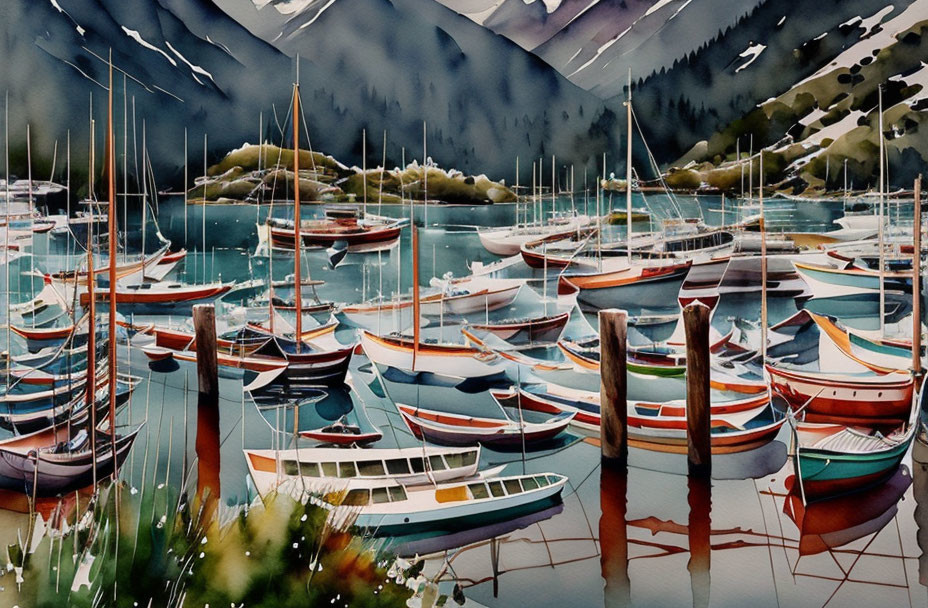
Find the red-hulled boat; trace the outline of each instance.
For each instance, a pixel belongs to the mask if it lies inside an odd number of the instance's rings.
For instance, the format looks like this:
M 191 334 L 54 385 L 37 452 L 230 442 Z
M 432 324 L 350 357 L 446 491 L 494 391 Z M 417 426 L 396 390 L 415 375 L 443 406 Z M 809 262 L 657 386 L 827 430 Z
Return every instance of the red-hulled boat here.
M 771 388 L 785 399 L 794 410 L 802 409 L 806 422 L 839 422 L 844 424 L 885 425 L 901 424 L 909 418 L 914 388 L 914 381 L 911 375 L 903 371 L 881 374 L 871 372 L 842 374 L 790 369 L 767 363 L 766 368 L 769 375 Z
M 471 445 L 480 444 L 513 447 L 551 439 L 564 431 L 574 415 L 562 413 L 542 422 L 521 422 L 508 419 L 467 416 L 424 409 L 398 403 L 397 407 L 407 425 L 417 438 L 444 445 Z

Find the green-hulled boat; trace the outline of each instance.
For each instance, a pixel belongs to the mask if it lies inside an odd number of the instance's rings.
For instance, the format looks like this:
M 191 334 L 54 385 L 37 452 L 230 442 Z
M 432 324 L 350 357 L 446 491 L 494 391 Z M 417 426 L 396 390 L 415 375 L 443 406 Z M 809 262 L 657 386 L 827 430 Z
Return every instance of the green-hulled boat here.
M 890 432 L 884 434 L 885 428 L 874 427 L 849 426 L 838 424 L 797 422 L 793 420 L 794 442 L 793 461 L 803 500 L 807 503 L 859 491 L 884 481 L 896 471 L 909 448 L 917 430 L 917 416 L 920 404 L 927 397 L 923 388 L 918 399 L 913 399 L 911 415 L 906 423 Z

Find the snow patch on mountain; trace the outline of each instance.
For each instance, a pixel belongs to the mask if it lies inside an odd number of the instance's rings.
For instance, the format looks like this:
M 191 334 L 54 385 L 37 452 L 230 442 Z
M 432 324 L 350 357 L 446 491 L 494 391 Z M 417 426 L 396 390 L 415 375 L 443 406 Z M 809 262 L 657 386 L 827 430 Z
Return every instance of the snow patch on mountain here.
M 131 29 L 125 26 L 121 26 L 126 35 L 134 40 L 143 47 L 161 54 L 168 61 L 175 67 L 177 67 L 176 61 L 161 49 L 143 39 L 139 32 Z
M 861 19 L 860 27 L 864 28 L 864 32 L 858 42 L 841 53 L 832 61 L 807 78 L 797 83 L 793 88 L 800 86 L 840 68 L 849 68 L 867 57 L 872 57 L 883 48 L 895 42 L 895 35 L 908 27 L 922 16 L 928 13 L 928 0 L 916 0 L 897 16 L 883 23 L 883 19 L 895 9 L 891 4 L 865 19 Z M 881 24 L 882 28 L 878 31 L 873 30 Z
M 195 74 L 199 74 L 208 78 L 215 83 L 215 81 L 210 73 L 200 66 L 192 63 L 176 49 L 172 46 L 170 42 L 165 41 L 166 46 L 183 62 L 194 72 L 193 77 L 199 84 L 204 84 Z
M 767 47 L 766 45 L 759 43 L 755 43 L 748 47 L 746 50 L 739 54 L 739 57 L 748 59 L 736 69 L 735 72 L 739 72 L 745 69 L 753 63 Z

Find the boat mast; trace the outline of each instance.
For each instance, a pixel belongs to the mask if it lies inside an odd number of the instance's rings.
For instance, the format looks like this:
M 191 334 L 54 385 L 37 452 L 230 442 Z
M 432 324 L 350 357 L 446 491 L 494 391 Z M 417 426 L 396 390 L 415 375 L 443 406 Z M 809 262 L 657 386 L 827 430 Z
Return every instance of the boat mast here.
M 10 212 L 10 193 L 9 182 L 10 178 L 9 163 L 9 95 L 7 90 L 5 97 L 5 199 L 6 211 L 4 261 L 4 265 L 6 276 L 6 297 L 7 303 L 6 310 L 7 314 L 6 335 L 6 357 L 7 371 L 11 366 L 11 345 L 10 300 L 11 296 L 10 285 L 9 244 Z M 10 380 L 10 374 L 6 374 L 6 384 L 9 388 Z
M 96 390 L 96 335 L 95 278 L 93 254 L 94 207 L 91 203 L 88 207 L 87 238 L 87 281 L 88 303 L 88 327 L 86 381 L 86 404 L 90 411 L 90 438 L 93 464 L 92 471 L 93 486 L 97 484 L 96 434 L 97 426 L 95 398 Z M 75 273 L 75 290 L 77 288 L 79 274 Z M 93 133 L 93 124 L 91 120 L 91 133 Z
M 186 248 L 188 241 L 188 214 L 187 210 L 188 202 L 188 163 L 188 134 L 186 126 L 184 132 L 184 184 L 183 188 L 184 192 L 184 245 Z
M 627 254 L 629 263 L 631 263 L 632 249 L 632 106 L 631 71 L 629 68 L 628 79 L 628 92 L 626 104 L 627 112 L 627 156 L 626 160 L 627 164 L 626 171 L 626 226 Z
M 517 155 L 516 160 L 515 189 L 516 203 L 515 209 L 516 213 L 515 224 L 517 228 L 519 225 L 519 158 Z
M 147 220 L 148 198 L 147 184 L 148 180 L 147 165 L 148 167 L 147 144 L 147 129 L 146 120 L 143 118 L 142 139 L 142 174 L 143 194 L 141 214 L 141 254 L 142 280 L 143 282 L 146 269 L 146 230 Z
M 847 158 L 844 161 L 844 188 L 843 205 L 845 213 L 847 212 L 848 186 L 847 179 Z
M 748 192 L 748 206 L 750 206 L 753 201 L 753 132 L 750 136 L 749 145 L 749 159 Z
M 537 194 L 537 171 L 536 164 L 533 160 L 532 169 L 532 193 L 531 197 L 532 205 L 533 216 L 536 215 L 535 202 Z M 526 207 L 525 215 L 526 214 L 525 222 L 528 226 L 528 222 L 527 213 L 528 211 Z
M 201 218 L 201 229 L 202 245 L 201 254 L 203 258 L 202 265 L 202 280 L 205 285 L 206 281 L 206 258 L 205 254 L 206 244 L 206 226 L 207 196 L 207 184 L 208 170 L 207 163 L 208 135 L 204 131 L 203 164 L 204 168 L 203 191 L 202 209 Z M 144 137 L 144 121 L 143 123 L 143 139 Z
M 921 178 L 919 175 L 914 182 L 913 221 L 913 295 L 912 299 L 913 305 L 913 325 L 912 348 L 913 358 L 912 367 L 917 386 L 921 379 L 922 372 L 921 367 L 921 340 L 922 336 L 921 323 L 921 199 Z
M 301 241 L 299 159 L 299 108 L 300 104 L 299 93 L 299 61 L 297 57 L 297 68 L 296 80 L 293 87 L 293 156 L 294 184 L 294 267 L 295 289 L 296 325 L 296 352 L 299 353 L 302 340 L 302 304 L 301 281 Z
M 33 189 L 31 159 L 31 136 L 30 125 L 28 122 L 26 126 L 27 152 L 27 170 L 28 192 L 30 219 L 30 232 L 34 222 L 34 208 Z M 35 301 L 35 293 L 33 276 L 35 276 L 35 235 L 31 231 L 29 240 L 30 246 L 30 278 L 31 300 Z M 32 314 L 32 325 L 36 328 L 36 316 Z
M 367 212 L 367 181 L 366 150 L 366 129 L 362 129 L 362 162 L 363 184 L 363 215 L 366 216 Z
M 116 230 L 115 201 L 116 194 L 115 159 L 115 146 L 113 122 L 113 74 L 112 53 L 110 49 L 109 67 L 107 142 L 108 206 L 109 290 L 108 335 L 108 354 L 109 429 L 111 444 L 111 457 L 113 461 L 112 478 L 115 482 L 118 476 L 116 452 L 116 388 L 117 366 L 116 339 Z M 88 368 L 88 374 L 94 373 L 92 369 Z
M 382 203 L 383 183 L 386 171 L 385 167 L 386 163 L 387 130 L 384 130 L 383 135 L 382 164 L 381 164 L 379 184 L 378 195 L 378 214 L 382 214 Z
M 128 114 L 127 91 L 127 82 L 126 73 L 123 71 L 123 176 L 124 188 L 123 196 L 124 234 L 123 238 L 124 244 L 124 259 L 128 260 L 128 156 Z M 185 218 L 186 216 L 186 204 L 185 206 Z
M 423 227 L 427 229 L 428 223 L 428 202 L 427 198 L 428 170 L 427 141 L 427 125 L 426 121 L 423 121 L 423 191 L 423 200 L 424 214 Z
M 878 122 L 879 130 L 878 134 L 879 142 L 879 228 L 878 232 L 879 244 L 879 301 L 880 333 L 881 337 L 885 335 L 885 320 L 884 316 L 885 306 L 884 263 L 884 199 L 885 195 L 884 180 L 884 160 L 885 156 L 883 132 L 882 86 L 878 86 L 878 108 L 879 118 Z
M 414 223 L 411 223 L 411 236 L 413 283 L 412 289 L 413 301 L 413 349 L 412 372 L 415 373 L 416 369 L 416 362 L 419 350 L 420 330 L 420 308 L 419 285 L 419 268 L 418 239 L 417 228 Z
M 766 230 L 765 222 L 763 193 L 764 182 L 763 159 L 763 149 L 760 153 L 759 196 L 761 247 L 761 331 L 762 362 L 766 363 L 767 347 L 767 276 L 768 272 L 767 263 Z
M 552 169 L 551 174 L 552 182 L 551 189 L 552 199 L 551 197 L 552 205 L 552 222 L 556 215 L 556 201 L 557 185 L 556 160 L 555 155 L 552 154 L 552 164 L 551 162 Z

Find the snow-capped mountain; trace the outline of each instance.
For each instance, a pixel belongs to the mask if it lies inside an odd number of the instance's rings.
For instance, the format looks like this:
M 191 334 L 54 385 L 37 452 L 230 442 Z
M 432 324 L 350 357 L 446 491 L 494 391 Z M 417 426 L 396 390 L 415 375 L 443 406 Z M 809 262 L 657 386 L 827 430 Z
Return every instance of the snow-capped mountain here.
M 739 138 L 743 152 L 752 133 L 756 148 L 768 146 L 768 169 L 775 180 L 798 180 L 796 184 L 842 186 L 845 159 L 850 181 L 860 186 L 874 183 L 877 170 L 875 151 L 878 147 L 877 87 L 883 83 L 884 127 L 892 182 L 906 187 L 928 157 L 928 137 L 918 129 L 928 117 L 928 97 L 924 92 L 928 82 L 928 0 L 899 0 L 878 6 L 864 0 L 823 0 L 798 6 L 789 0 L 768 0 L 731 30 L 667 72 L 654 74 L 637 85 L 635 108 L 665 155 L 676 149 L 687 160 L 709 161 L 716 164 L 732 158 Z M 606 103 L 618 104 L 621 96 Z
M 471 0 L 438 0 L 447 6 L 473 19 L 479 18 L 484 26 L 532 51 L 576 84 L 604 98 L 612 97 L 622 92 L 629 70 L 637 77 L 665 68 L 703 46 L 748 13 L 764 0 L 565 0 L 545 4 L 538 0 L 504 0 L 483 11 L 474 11 Z
M 217 155 L 258 137 L 259 112 L 263 112 L 265 138 L 280 140 L 277 125 L 285 121 L 298 52 L 305 110 L 313 146 L 351 162 L 360 162 L 361 128 L 368 128 L 369 150 L 377 149 L 383 128 L 389 132 L 388 160 L 398 163 L 402 145 L 411 159 L 421 155 L 422 120 L 429 122 L 429 156 L 469 172 L 485 172 L 511 180 L 516 156 L 540 156 L 554 150 L 566 161 L 582 162 L 608 148 L 608 113 L 599 99 L 576 87 L 535 56 L 431 0 L 326 0 L 271 0 L 258 7 L 249 0 L 89 0 L 11 0 L 0 4 L 0 21 L 17 25 L 1 29 L 0 42 L 5 51 L 0 88 L 10 91 L 11 132 L 14 154 L 24 147 L 25 123 L 32 124 L 34 156 L 39 167 L 48 167 L 55 140 L 59 142 L 58 169 L 62 167 L 65 131 L 71 129 L 73 173 L 86 165 L 89 96 L 94 93 L 98 159 L 102 157 L 106 70 L 104 58 L 112 47 L 115 66 L 127 73 L 130 166 L 142 140 L 142 120 L 146 123 L 148 147 L 162 181 L 176 176 L 183 161 L 183 128 L 188 127 L 190 159 L 201 158 L 203 134 L 208 132 L 210 153 Z M 122 155 L 122 71 L 116 71 L 117 154 Z M 132 96 L 135 100 L 136 134 L 132 134 Z

